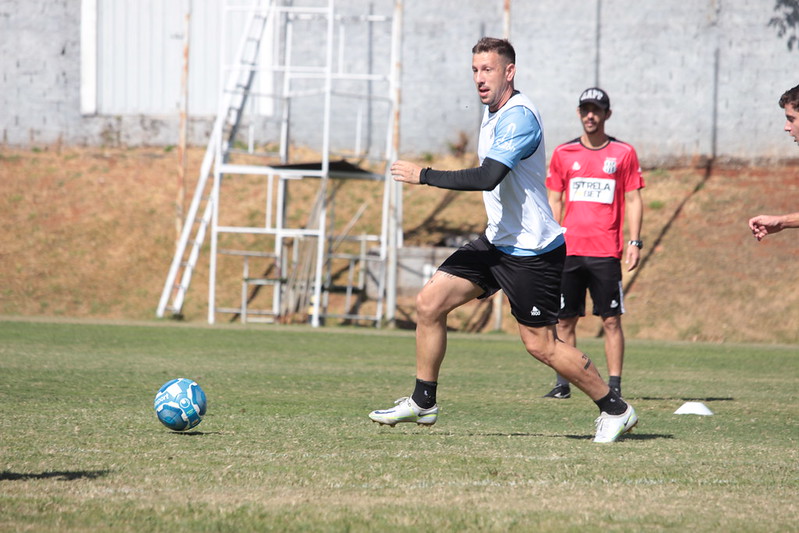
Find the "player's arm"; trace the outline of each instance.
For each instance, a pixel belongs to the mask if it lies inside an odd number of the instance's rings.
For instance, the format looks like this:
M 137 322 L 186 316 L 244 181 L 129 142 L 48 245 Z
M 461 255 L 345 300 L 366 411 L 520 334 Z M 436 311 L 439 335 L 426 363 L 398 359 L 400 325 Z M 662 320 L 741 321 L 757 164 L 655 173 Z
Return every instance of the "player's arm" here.
M 643 201 L 640 188 L 625 193 L 626 213 L 630 241 L 641 241 L 640 235 L 642 227 L 643 213 Z M 633 244 L 628 244 L 626 252 L 625 261 L 628 271 L 635 269 L 639 265 L 641 249 L 637 246 Z
M 530 111 L 520 106 L 508 110 L 499 120 L 496 127 L 494 143 L 478 168 L 450 171 L 440 171 L 429 168 L 420 171 L 420 183 L 447 189 L 469 191 L 490 191 L 496 188 L 518 161 L 533 154 L 540 144 L 542 137 L 540 126 Z
M 406 161 L 398 161 L 391 165 L 391 176 L 397 181 L 415 184 L 426 184 L 447 189 L 469 191 L 491 191 L 501 182 L 519 160 L 533 154 L 540 144 L 543 135 L 539 124 L 530 111 L 518 105 L 509 110 L 499 119 L 496 127 L 494 143 L 479 167 L 464 170 L 442 171 L 422 167 Z
M 553 214 L 555 221 L 562 225 L 564 210 L 564 201 L 565 191 L 563 186 L 564 178 L 561 168 L 560 148 L 556 148 L 551 158 L 548 174 L 545 181 L 545 185 L 547 189 L 547 199 Z
M 787 228 L 799 228 L 799 212 L 782 215 L 759 215 L 750 219 L 748 224 L 754 235 L 757 240 L 762 240 L 766 235 L 776 233 Z
M 493 190 L 509 172 L 510 168 L 501 163 L 490 158 L 485 158 L 480 167 L 468 169 L 451 171 L 441 171 L 430 168 L 424 168 L 409 162 L 400 160 L 395 162 L 391 168 L 392 177 L 397 181 L 414 184 L 425 184 L 446 189 L 469 191 L 483 190 L 488 191 Z
M 446 189 L 469 191 L 489 191 L 494 189 L 509 172 L 510 168 L 501 163 L 490 158 L 485 158 L 480 167 L 462 170 L 446 171 L 435 170 L 431 168 L 424 168 L 409 162 L 400 160 L 392 164 L 391 171 L 393 178 L 397 181 L 414 184 L 425 184 Z
M 785 215 L 781 216 L 782 222 L 782 228 L 799 228 L 799 212 Z
M 562 222 L 563 204 L 563 192 L 549 189 L 547 191 L 547 198 L 553 214 L 553 218 L 560 224 Z

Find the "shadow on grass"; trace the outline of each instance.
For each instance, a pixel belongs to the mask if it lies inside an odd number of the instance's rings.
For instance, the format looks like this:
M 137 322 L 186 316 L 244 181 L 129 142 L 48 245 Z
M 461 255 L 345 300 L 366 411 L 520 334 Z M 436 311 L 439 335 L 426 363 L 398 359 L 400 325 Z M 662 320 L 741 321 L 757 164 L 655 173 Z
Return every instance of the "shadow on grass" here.
M 554 438 L 563 438 L 577 440 L 593 440 L 595 435 L 553 434 L 533 433 L 513 432 L 497 432 L 495 433 L 469 433 L 465 436 L 474 437 L 503 437 L 507 438 L 512 437 Z M 626 433 L 620 440 L 634 440 L 643 441 L 661 439 L 672 439 L 675 437 L 670 434 L 661 434 L 651 433 L 647 434 L 636 432 Z M 449 435 L 457 435 L 454 433 L 449 433 Z
M 15 481 L 35 479 L 59 479 L 65 481 L 72 481 L 80 479 L 96 479 L 107 475 L 111 472 L 108 470 L 100 470 L 98 471 L 52 471 L 37 473 L 21 473 L 5 471 L 0 472 L 0 481 Z
M 629 433 L 622 436 L 618 439 L 619 442 L 626 441 L 645 441 L 663 439 L 672 439 L 675 437 L 670 434 L 657 434 Z M 595 436 L 589 435 L 550 435 L 553 437 L 560 437 L 577 440 L 593 440 Z
M 178 432 L 176 431 L 171 433 L 171 434 L 179 436 L 193 436 L 216 435 L 221 435 L 225 433 L 217 431 L 213 432 L 192 431 L 184 432 Z
M 734 401 L 734 397 L 682 397 L 678 398 L 672 397 L 650 397 L 644 396 L 642 397 L 630 397 L 629 400 L 634 401 L 638 400 L 645 401 L 694 401 L 707 402 L 730 401 Z

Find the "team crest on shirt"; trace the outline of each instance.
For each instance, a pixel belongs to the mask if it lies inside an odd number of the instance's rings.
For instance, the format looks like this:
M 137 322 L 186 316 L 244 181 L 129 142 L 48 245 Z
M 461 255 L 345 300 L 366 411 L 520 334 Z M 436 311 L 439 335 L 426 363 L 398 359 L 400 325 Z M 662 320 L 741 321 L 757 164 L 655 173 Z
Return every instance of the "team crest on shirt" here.
M 615 174 L 617 166 L 616 163 L 616 158 L 606 158 L 603 167 L 603 171 L 608 174 Z

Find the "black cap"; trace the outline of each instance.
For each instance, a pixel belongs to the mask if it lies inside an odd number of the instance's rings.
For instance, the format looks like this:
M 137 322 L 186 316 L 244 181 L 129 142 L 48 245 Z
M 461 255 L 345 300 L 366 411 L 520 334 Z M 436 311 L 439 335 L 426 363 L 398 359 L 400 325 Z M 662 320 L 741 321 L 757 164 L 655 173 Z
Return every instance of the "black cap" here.
M 601 108 L 606 110 L 610 108 L 610 101 L 609 97 L 605 91 L 596 87 L 591 87 L 582 92 L 579 99 L 579 105 L 590 103 L 594 104 Z

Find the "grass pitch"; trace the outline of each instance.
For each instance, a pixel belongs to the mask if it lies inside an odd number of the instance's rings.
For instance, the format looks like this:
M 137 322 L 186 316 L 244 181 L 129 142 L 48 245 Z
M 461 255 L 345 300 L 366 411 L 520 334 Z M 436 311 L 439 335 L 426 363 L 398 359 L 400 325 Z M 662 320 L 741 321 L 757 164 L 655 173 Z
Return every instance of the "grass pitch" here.
M 661 531 L 789 531 L 799 523 L 799 356 L 797 346 L 716 345 L 629 341 L 623 391 L 639 412 L 640 422 L 632 434 L 612 445 L 592 444 L 595 406 L 579 391 L 567 402 L 540 399 L 554 381 L 554 373 L 525 354 L 518 338 L 502 335 L 452 335 L 438 391 L 442 414 L 432 429 L 403 424 L 391 429 L 371 423 L 366 414 L 412 392 L 414 337 L 406 333 L 300 328 L 261 328 L 49 323 L 0 321 L 0 531 Z M 175 376 L 195 379 L 208 395 L 208 414 L 194 432 L 172 433 L 158 422 L 151 406 L 158 387 Z M 700 400 L 716 413 L 712 417 L 672 414 L 688 400 Z M 604 368 L 601 344 L 594 340 L 580 344 Z

